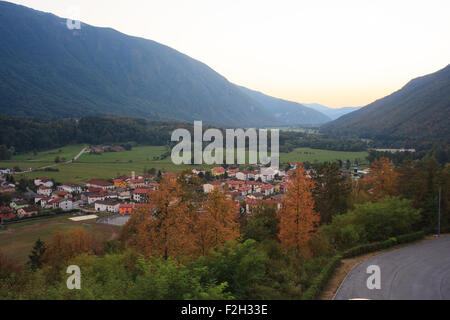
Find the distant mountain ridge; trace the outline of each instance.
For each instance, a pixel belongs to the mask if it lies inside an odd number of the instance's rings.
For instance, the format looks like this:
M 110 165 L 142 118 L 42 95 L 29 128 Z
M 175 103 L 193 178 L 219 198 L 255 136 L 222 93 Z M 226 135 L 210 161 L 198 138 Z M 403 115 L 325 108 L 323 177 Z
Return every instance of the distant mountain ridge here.
M 408 141 L 450 141 L 450 64 L 443 69 L 432 74 L 417 78 L 411 81 L 400 90 L 367 106 L 323 126 L 321 130 L 326 133 L 345 135 L 350 135 L 387 141 L 397 140 Z
M 282 122 L 288 125 L 307 125 L 317 125 L 326 123 L 331 121 L 332 119 L 321 112 L 315 110 L 299 103 L 289 101 L 269 96 L 257 91 L 251 90 L 241 86 L 239 88 L 246 94 L 275 116 L 277 121 Z
M 303 105 L 310 108 L 320 112 L 327 116 L 333 120 L 335 120 L 346 114 L 359 110 L 362 107 L 351 107 L 335 108 L 331 108 L 320 104 L 314 103 L 309 104 L 303 103 Z
M 162 44 L 153 41 L 126 35 L 112 29 L 95 27 L 82 23 L 81 30 L 69 30 L 66 25 L 66 19 L 11 3 L 0 1 L 0 113 L 6 116 L 46 120 L 62 118 L 77 118 L 88 115 L 110 115 L 140 117 L 155 120 L 187 121 L 202 120 L 208 124 L 221 126 L 246 127 L 279 126 L 290 124 L 321 124 L 331 120 L 322 114 L 298 104 L 266 96 L 260 97 L 233 84 L 206 65 Z M 281 110 L 273 109 L 277 104 Z

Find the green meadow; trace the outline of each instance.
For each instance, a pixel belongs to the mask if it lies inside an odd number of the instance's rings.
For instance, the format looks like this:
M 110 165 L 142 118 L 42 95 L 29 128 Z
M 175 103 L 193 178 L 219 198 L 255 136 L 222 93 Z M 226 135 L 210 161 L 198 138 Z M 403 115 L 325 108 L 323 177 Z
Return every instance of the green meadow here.
M 180 171 L 187 168 L 199 167 L 183 165 L 179 166 L 173 164 L 170 156 L 162 160 L 158 158 L 168 151 L 165 147 L 153 146 L 138 146 L 129 151 L 114 152 L 95 155 L 93 154 L 83 154 L 77 162 L 70 164 L 57 166 L 58 172 L 46 172 L 40 171 L 23 174 L 27 177 L 34 178 L 44 176 L 54 179 L 59 182 L 83 183 L 91 179 L 110 179 L 117 176 L 124 175 L 130 175 L 131 171 L 135 171 L 138 174 L 143 174 L 145 170 L 153 168 L 164 171 Z M 280 154 L 280 163 L 297 162 L 304 162 L 317 163 L 329 161 L 341 160 L 345 162 L 347 160 L 353 161 L 358 160 L 363 166 L 367 162 L 366 157 L 368 152 L 344 152 L 324 150 L 319 150 L 307 148 L 299 148 L 289 153 L 284 153 Z M 37 155 L 29 154 L 14 156 L 13 160 L 9 161 L 0 162 L 0 167 L 5 167 L 12 168 L 17 166 L 23 169 L 32 167 L 37 168 L 54 163 L 54 158 L 58 155 L 62 158 L 71 159 L 85 146 L 81 145 L 77 145 L 39 153 Z M 205 168 L 211 167 L 204 165 Z
M 40 238 L 42 241 L 47 242 L 51 240 L 55 232 L 66 232 L 70 230 L 83 230 L 87 232 L 92 232 L 98 237 L 105 240 L 111 239 L 117 235 L 119 231 L 117 227 L 108 225 L 92 223 L 96 221 L 76 222 L 69 220 L 70 216 L 65 216 L 39 220 L 39 222 L 34 221 L 15 224 L 11 225 L 6 231 L 0 231 L 0 250 L 10 258 L 22 264 L 28 262 L 28 256 L 32 249 L 35 242 Z

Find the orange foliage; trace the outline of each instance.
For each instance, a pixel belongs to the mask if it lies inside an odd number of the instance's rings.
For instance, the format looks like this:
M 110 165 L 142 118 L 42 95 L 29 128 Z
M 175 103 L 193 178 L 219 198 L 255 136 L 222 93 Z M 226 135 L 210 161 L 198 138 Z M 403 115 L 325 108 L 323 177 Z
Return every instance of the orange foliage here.
M 372 162 L 371 167 L 371 173 L 375 178 L 374 183 L 373 181 L 372 198 L 374 200 L 378 200 L 387 196 L 393 196 L 397 194 L 396 185 L 396 181 L 398 174 L 394 170 L 394 164 L 387 158 L 381 157 L 379 160 L 377 159 Z
M 46 246 L 46 250 L 43 256 L 43 263 L 55 267 L 59 267 L 70 259 L 75 257 L 83 253 L 92 254 L 100 254 L 103 250 L 103 243 L 95 238 L 92 234 L 89 234 L 82 230 L 70 230 L 65 234 L 57 231 L 50 242 Z
M 192 220 L 192 213 L 189 206 L 189 201 L 183 201 L 183 192 L 174 175 L 166 175 L 162 180 L 158 191 L 149 193 L 149 206 L 136 211 L 128 223 L 124 228 L 121 235 L 121 239 L 142 254 L 154 256 L 163 256 L 166 260 L 170 256 L 186 255 L 187 256 L 191 255 L 194 249 L 192 236 L 190 234 L 190 228 Z
M 203 211 L 197 213 L 194 229 L 194 233 L 195 243 L 201 255 L 206 255 L 213 247 L 221 246 L 228 241 L 235 240 L 240 237 L 239 225 L 238 221 L 239 217 L 237 210 L 233 202 L 226 199 L 217 189 L 209 194 L 203 205 Z
M 290 180 L 287 193 L 282 201 L 282 208 L 279 213 L 280 217 L 280 229 L 279 238 L 283 246 L 287 248 L 296 250 L 297 254 L 301 252 L 307 256 L 309 252 L 308 243 L 316 231 L 321 218 L 318 213 L 314 211 L 314 201 L 312 195 L 312 191 L 314 187 L 314 182 L 306 178 L 304 172 L 304 167 L 299 165 L 294 176 Z

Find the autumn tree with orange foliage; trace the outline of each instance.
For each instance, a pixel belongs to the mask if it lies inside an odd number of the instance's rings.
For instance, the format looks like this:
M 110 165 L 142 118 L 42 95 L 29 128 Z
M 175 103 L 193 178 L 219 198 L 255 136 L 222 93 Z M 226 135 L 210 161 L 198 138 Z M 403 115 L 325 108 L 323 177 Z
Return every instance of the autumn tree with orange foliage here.
M 94 255 L 103 253 L 103 242 L 97 239 L 91 234 L 88 233 L 83 230 L 71 230 L 66 233 L 56 232 L 50 242 L 46 245 L 46 249 L 42 259 L 44 264 L 52 267 L 59 268 L 63 266 L 67 261 L 81 254 L 85 253 Z
M 144 255 L 151 256 L 160 256 L 167 260 L 171 256 L 191 256 L 194 250 L 193 238 L 191 233 L 193 216 L 188 200 L 184 200 L 183 191 L 177 180 L 177 175 L 168 175 L 163 177 L 158 191 L 150 192 L 148 197 L 149 201 L 149 205 L 145 208 L 137 210 L 123 229 L 121 233 L 121 240 Z
M 375 159 L 371 164 L 371 174 L 375 179 L 373 182 L 372 194 L 371 198 L 376 201 L 383 198 L 387 196 L 393 196 L 397 195 L 396 182 L 397 177 L 398 173 L 394 171 L 395 165 L 387 158 L 382 157 L 379 159 Z
M 234 240 L 240 237 L 238 218 L 239 219 L 238 209 L 232 201 L 225 198 L 218 189 L 216 189 L 209 194 L 203 205 L 203 210 L 197 212 L 194 231 L 195 244 L 200 255 L 205 255 L 213 248 L 219 246 L 223 246 L 226 242 Z
M 320 216 L 314 209 L 315 204 L 313 199 L 312 192 L 314 188 L 314 182 L 305 176 L 304 171 L 304 167 L 300 164 L 296 170 L 295 175 L 290 180 L 288 187 L 287 192 L 282 201 L 282 208 L 279 213 L 280 217 L 280 228 L 279 239 L 282 245 L 289 249 L 294 249 L 297 254 L 309 255 L 309 251 L 308 244 L 317 229 L 320 220 Z

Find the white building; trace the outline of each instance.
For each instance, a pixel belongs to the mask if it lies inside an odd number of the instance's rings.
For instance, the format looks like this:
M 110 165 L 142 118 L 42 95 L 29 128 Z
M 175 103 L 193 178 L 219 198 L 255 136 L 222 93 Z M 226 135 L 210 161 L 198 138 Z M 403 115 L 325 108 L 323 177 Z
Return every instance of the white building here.
M 75 184 L 67 183 L 60 186 L 58 186 L 58 190 L 63 191 L 70 193 L 81 193 L 82 191 L 82 190 L 81 186 Z
M 47 179 L 48 178 L 38 178 L 34 180 L 34 184 L 37 186 L 45 186 L 50 188 L 54 187 L 52 186 L 54 185 L 52 181 Z
M 95 211 L 100 212 L 119 213 L 120 203 L 112 201 L 97 201 L 95 204 Z
M 37 193 L 37 194 L 47 197 L 49 197 L 52 193 L 52 188 L 42 185 L 38 188 Z

